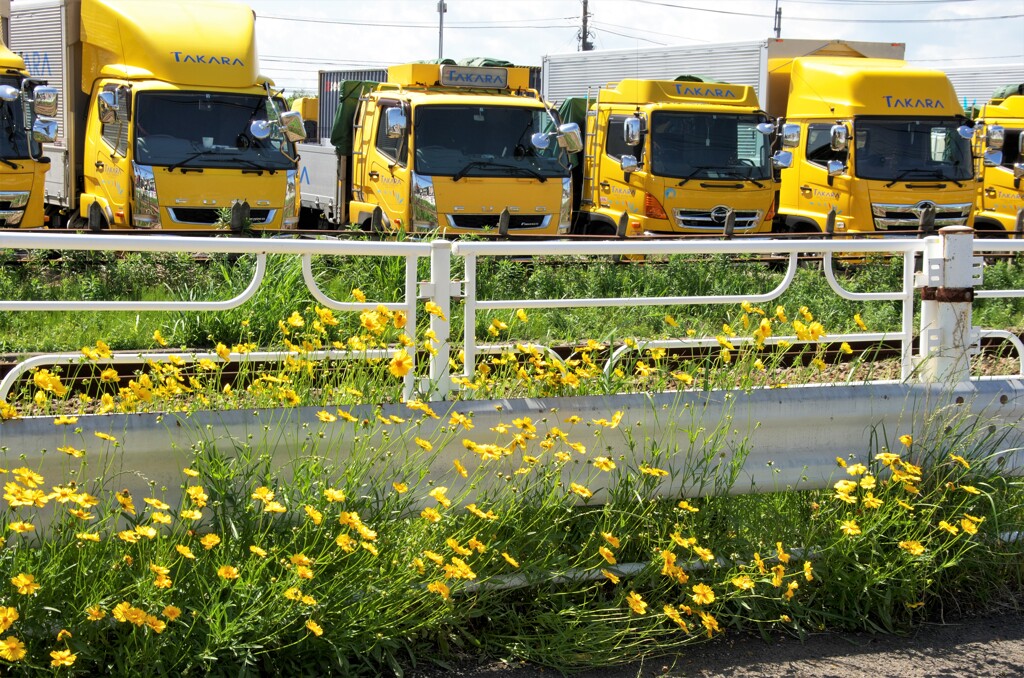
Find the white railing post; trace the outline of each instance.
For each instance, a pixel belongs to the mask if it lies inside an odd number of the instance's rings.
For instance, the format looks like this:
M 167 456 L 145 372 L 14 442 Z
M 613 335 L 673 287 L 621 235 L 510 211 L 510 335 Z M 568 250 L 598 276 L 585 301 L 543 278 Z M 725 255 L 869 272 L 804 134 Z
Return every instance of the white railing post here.
M 956 384 L 970 379 L 970 357 L 975 351 L 978 333 L 972 325 L 972 304 L 974 296 L 974 286 L 981 283 L 981 259 L 973 256 L 973 229 L 961 226 L 951 226 L 940 229 L 938 237 L 927 237 L 923 268 L 917 283 L 922 297 L 919 354 L 920 380 L 929 383 Z
M 431 353 L 429 365 L 429 378 L 432 387 L 428 395 L 429 400 L 446 400 L 451 388 L 451 378 L 449 365 L 450 355 L 451 302 L 454 286 L 451 275 L 452 242 L 443 239 L 431 241 L 429 297 L 440 308 L 440 314 L 430 314 L 430 328 L 434 335 L 434 347 L 435 351 Z

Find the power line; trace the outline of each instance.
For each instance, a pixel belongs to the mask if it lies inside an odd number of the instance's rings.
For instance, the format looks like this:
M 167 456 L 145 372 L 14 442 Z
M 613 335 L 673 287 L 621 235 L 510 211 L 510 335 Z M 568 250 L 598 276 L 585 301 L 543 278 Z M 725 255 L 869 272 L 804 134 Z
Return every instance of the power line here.
M 876 19 L 795 17 L 787 16 L 787 21 L 819 22 L 836 23 L 875 23 L 898 24 L 941 23 L 955 23 L 1012 19 L 1024 17 L 1024 13 L 1006 15 L 979 17 L 961 17 L 937 19 Z M 666 7 L 678 9 L 726 15 L 750 17 L 764 19 L 773 19 L 774 15 L 705 8 L 674 4 L 655 0 L 629 0 L 636 3 Z
M 263 19 L 307 23 L 397 28 L 436 28 L 436 24 L 430 23 L 409 23 L 379 22 L 360 20 L 349 20 L 318 18 L 283 16 L 259 14 L 256 19 Z M 446 28 L 465 29 L 488 28 L 517 29 L 541 29 L 575 27 L 571 25 L 508 25 L 513 22 L 500 21 L 468 23 L 464 22 L 450 22 L 445 24 Z M 530 21 L 576 21 L 579 17 L 557 17 L 545 19 L 530 19 L 514 20 L 515 22 Z

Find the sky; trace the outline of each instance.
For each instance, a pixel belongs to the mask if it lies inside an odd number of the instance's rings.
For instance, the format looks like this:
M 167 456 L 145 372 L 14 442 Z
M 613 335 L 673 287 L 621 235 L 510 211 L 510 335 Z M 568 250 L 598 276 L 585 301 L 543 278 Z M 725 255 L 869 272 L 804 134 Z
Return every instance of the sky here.
M 578 51 L 583 0 L 447 0 L 443 34 L 439 32 L 438 0 L 247 0 L 256 13 L 261 70 L 289 93 L 315 92 L 318 70 L 373 68 L 438 57 L 442 39 L 444 58 L 487 56 L 526 65 L 541 65 L 544 55 Z M 1024 63 L 1024 0 L 777 0 L 782 11 L 781 37 L 896 42 L 906 43 L 906 58 L 918 65 L 942 69 L 955 66 L 997 67 L 1002 63 Z M 758 40 L 774 36 L 776 0 L 588 0 L 588 30 L 595 49 L 625 49 Z

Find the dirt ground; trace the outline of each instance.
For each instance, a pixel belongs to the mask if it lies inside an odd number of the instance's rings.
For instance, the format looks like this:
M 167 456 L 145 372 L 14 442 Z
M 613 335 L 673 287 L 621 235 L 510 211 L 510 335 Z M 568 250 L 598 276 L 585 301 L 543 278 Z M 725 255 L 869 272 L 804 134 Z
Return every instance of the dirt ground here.
M 576 674 L 576 678 L 728 677 L 733 678 L 848 678 L 1015 677 L 1024 676 L 1024 608 L 1017 611 L 986 617 L 923 625 L 907 636 L 825 633 L 812 636 L 803 642 L 787 637 L 768 643 L 757 637 L 724 637 L 719 641 L 693 647 L 685 652 L 626 665 L 593 670 Z M 437 678 L 450 675 L 462 678 L 554 678 L 560 674 L 554 670 L 528 665 L 494 661 L 450 671 L 421 674 L 425 678 Z

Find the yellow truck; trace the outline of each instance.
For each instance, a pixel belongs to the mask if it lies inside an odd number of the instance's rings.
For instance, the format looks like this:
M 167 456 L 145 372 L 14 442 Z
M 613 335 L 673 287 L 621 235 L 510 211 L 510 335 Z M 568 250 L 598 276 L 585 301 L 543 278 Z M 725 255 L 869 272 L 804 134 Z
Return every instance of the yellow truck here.
M 577 166 L 583 182 L 573 231 L 593 235 L 635 235 L 752 233 L 772 231 L 776 190 L 773 167 L 788 167 L 789 153 L 780 151 L 775 159 L 770 155 L 776 128 L 760 108 L 753 87 L 712 82 L 688 75 L 671 81 L 627 79 L 598 89 L 594 97 L 566 99 L 560 108 L 563 119 L 585 124 L 584 153 Z
M 295 228 L 299 202 L 294 142 L 304 137 L 301 115 L 288 111 L 285 103 L 273 90 L 273 83 L 258 72 L 253 11 L 241 4 L 209 3 L 134 2 L 127 0 L 20 0 L 12 6 L 10 46 L 24 59 L 29 72 L 59 89 L 59 136 L 43 148 L 52 161 L 45 188 L 45 203 L 51 226 L 91 229 L 212 229 L 230 209 L 232 228 Z
M 980 107 L 978 122 L 982 130 L 976 137 L 981 147 L 978 154 L 981 164 L 979 172 L 983 180 L 977 187 L 975 227 L 980 231 L 1002 234 L 1013 234 L 1018 238 L 1024 235 L 1017 230 L 1021 213 L 1024 209 L 1024 189 L 1021 184 L 1024 177 L 1024 83 L 1001 87 L 993 96 L 991 100 Z
M 56 121 L 49 117 L 57 111 L 57 90 L 29 77 L 22 58 L 10 51 L 0 38 L 0 228 L 31 228 L 44 226 L 43 197 L 45 175 L 50 166 L 49 159 L 42 155 L 41 141 L 53 141 L 56 135 Z
M 797 232 L 825 231 L 828 212 L 835 209 L 835 233 L 895 233 L 919 230 L 924 214 L 935 228 L 954 225 L 972 226 L 975 188 L 971 141 L 974 131 L 947 77 L 941 72 L 913 67 L 901 60 L 848 56 L 812 56 L 778 60 L 770 66 L 775 77 L 789 79 L 788 97 L 780 100 L 781 107 L 768 112 L 784 119 L 782 145 L 794 151 L 794 165 L 783 173 L 778 212 L 785 230 Z
M 582 96 L 588 89 L 623 78 L 662 78 L 667 73 L 697 73 L 724 82 L 755 87 L 762 109 L 780 124 L 776 149 L 793 154 L 791 167 L 782 170 L 773 229 L 778 232 L 826 232 L 831 210 L 835 210 L 834 233 L 896 233 L 919 229 L 922 215 L 933 218 L 934 227 L 973 224 L 974 164 L 971 152 L 972 127 L 944 73 L 912 67 L 903 60 L 904 44 L 815 40 L 766 39 L 757 41 L 554 55 L 544 56 L 544 96 L 556 102 L 568 96 Z M 733 193 L 734 201 L 752 185 Z M 707 182 L 706 193 L 720 191 Z
M 386 83 L 339 83 L 336 95 L 342 97 L 330 138 L 336 152 L 321 157 L 335 168 L 310 168 L 310 174 L 338 177 L 338 221 L 384 232 L 471 234 L 493 229 L 514 234 L 556 235 L 570 230 L 572 188 L 567 152 L 578 150 L 582 139 L 577 125 L 561 125 L 556 115 L 529 86 L 529 69 L 507 65 L 461 65 L 453 63 L 414 63 L 389 67 Z

